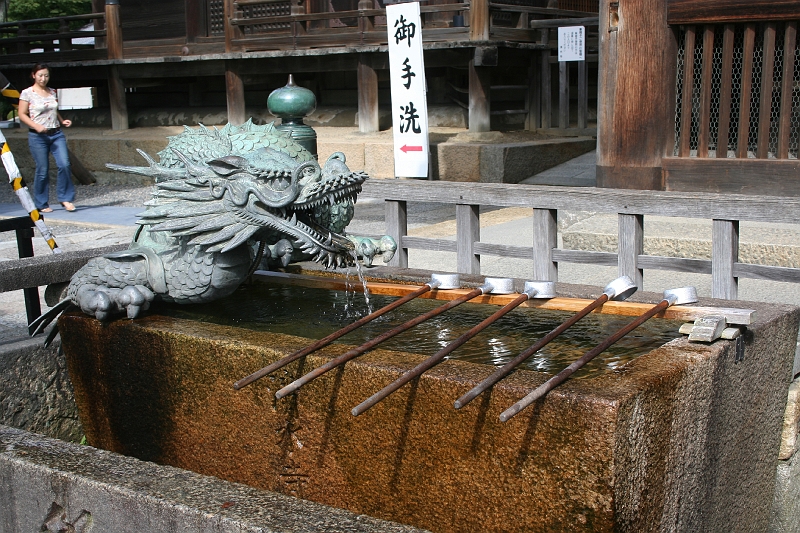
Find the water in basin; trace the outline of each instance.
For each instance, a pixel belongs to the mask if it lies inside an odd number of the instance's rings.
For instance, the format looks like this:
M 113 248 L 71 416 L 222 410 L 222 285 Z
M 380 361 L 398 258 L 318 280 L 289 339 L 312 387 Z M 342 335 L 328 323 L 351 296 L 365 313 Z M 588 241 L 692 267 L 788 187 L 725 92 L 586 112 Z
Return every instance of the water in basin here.
M 258 330 L 320 339 L 369 313 L 363 295 L 359 293 L 265 283 L 260 283 L 241 288 L 230 297 L 205 305 L 162 305 L 157 310 L 160 314 Z M 455 351 L 450 357 L 471 362 L 501 366 L 573 315 L 567 312 L 519 307 L 512 311 Z M 500 308 L 494 305 L 467 303 L 434 318 L 379 345 L 383 349 L 411 352 L 429 357 Z M 625 316 L 590 314 L 529 359 L 520 368 L 555 374 L 634 318 Z M 681 322 L 661 319 L 651 319 L 593 360 L 573 377 L 590 377 L 619 367 L 629 361 L 677 337 Z M 337 342 L 352 345 L 359 345 L 402 323 L 445 303 L 430 299 L 416 299 L 356 330 L 340 338 Z M 372 294 L 370 298 L 371 308 L 378 309 L 393 301 L 395 297 Z

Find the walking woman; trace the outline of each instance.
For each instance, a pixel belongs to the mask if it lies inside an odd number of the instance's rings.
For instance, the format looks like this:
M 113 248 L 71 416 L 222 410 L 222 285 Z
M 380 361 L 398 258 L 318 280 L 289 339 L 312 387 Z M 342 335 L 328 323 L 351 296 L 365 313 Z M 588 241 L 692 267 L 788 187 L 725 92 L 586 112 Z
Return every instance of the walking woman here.
M 49 154 L 52 153 L 57 165 L 57 198 L 66 211 L 74 211 L 75 207 L 72 203 L 75 197 L 75 190 L 72 181 L 66 139 L 60 126 L 71 127 L 71 121 L 63 119 L 59 114 L 56 90 L 49 88 L 50 71 L 46 64 L 36 64 L 30 72 L 35 83 L 21 92 L 19 99 L 19 115 L 22 122 L 29 127 L 28 139 L 30 150 L 36 166 L 34 181 L 34 202 L 37 209 L 45 214 L 53 211 L 49 206 Z

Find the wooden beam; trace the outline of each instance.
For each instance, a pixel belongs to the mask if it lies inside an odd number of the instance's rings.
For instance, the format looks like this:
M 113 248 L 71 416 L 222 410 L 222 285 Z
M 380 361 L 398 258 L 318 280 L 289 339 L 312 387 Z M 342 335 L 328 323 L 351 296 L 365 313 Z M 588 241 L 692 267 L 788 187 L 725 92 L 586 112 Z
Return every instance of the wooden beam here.
M 779 118 L 778 147 L 777 159 L 788 159 L 789 155 L 789 143 L 791 128 L 791 117 L 793 110 L 792 99 L 794 72 L 794 62 L 790 59 L 795 57 L 797 34 L 797 22 L 786 23 L 785 30 L 783 60 L 784 69 L 782 78 L 781 99 L 781 105 Z
M 476 66 L 474 58 L 469 62 L 468 70 L 469 90 L 469 132 L 485 132 L 490 131 L 490 117 L 491 113 L 490 106 L 490 91 L 491 79 L 489 67 L 482 67 Z
M 775 60 L 776 24 L 774 22 L 765 24 L 763 32 L 763 49 L 762 72 L 758 130 L 757 141 L 756 157 L 760 159 L 767 159 L 768 153 L 770 139 L 771 117 L 771 110 L 774 84 L 773 80 Z
M 707 158 L 710 144 L 711 103 L 712 95 L 712 84 L 713 62 L 715 30 L 713 26 L 707 25 L 703 32 L 702 65 L 701 71 L 700 90 L 701 98 L 700 107 L 700 111 L 698 119 L 698 138 L 697 157 L 702 158 Z
M 775 196 L 800 196 L 800 159 L 754 159 L 720 158 L 701 160 L 694 158 L 664 158 L 663 163 L 664 181 L 666 190 L 671 191 L 755 194 Z
M 667 23 L 671 25 L 686 24 L 694 24 L 775 21 L 780 20 L 793 20 L 800 19 L 800 3 L 795 0 L 780 0 L 764 1 L 742 0 L 667 0 Z
M 716 158 L 727 158 L 728 149 L 730 138 L 729 134 L 732 98 L 733 48 L 735 32 L 734 26 L 729 24 L 724 26 L 720 95 L 719 114 L 718 135 L 716 145 Z
M 358 106 L 358 113 L 359 131 L 363 133 L 370 133 L 379 131 L 379 115 L 378 82 L 377 72 L 371 65 L 366 54 L 360 54 L 358 63 L 357 74 Z
M 228 122 L 234 125 L 240 125 L 247 121 L 245 105 L 244 86 L 242 78 L 238 71 L 238 67 L 233 61 L 226 61 L 226 70 L 225 74 L 227 106 Z
M 745 28 L 744 33 L 743 54 L 742 67 L 738 133 L 736 153 L 736 157 L 740 159 L 747 159 L 748 155 L 748 151 L 750 124 L 750 110 L 752 90 L 753 56 L 755 37 L 755 24 L 748 24 Z

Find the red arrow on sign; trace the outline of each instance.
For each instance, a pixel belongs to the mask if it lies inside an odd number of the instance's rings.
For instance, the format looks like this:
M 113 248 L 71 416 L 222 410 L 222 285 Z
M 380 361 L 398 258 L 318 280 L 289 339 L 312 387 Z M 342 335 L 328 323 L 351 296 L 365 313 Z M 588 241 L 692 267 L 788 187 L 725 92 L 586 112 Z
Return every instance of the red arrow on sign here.
M 405 153 L 407 153 L 410 151 L 422 151 L 422 146 L 412 146 L 405 145 L 399 149 Z

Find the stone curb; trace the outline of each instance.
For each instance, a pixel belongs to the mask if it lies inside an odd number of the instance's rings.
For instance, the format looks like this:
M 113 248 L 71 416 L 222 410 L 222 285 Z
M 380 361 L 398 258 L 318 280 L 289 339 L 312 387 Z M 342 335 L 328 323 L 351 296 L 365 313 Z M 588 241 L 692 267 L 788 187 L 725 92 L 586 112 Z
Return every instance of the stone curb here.
M 0 532 L 33 531 L 99 531 L 121 533 L 161 532 L 204 533 L 280 532 L 313 533 L 415 533 L 423 530 L 225 481 L 172 467 L 158 465 L 90 447 L 68 443 L 0 425 L 0 521 Z M 63 522 L 58 530 L 48 527 L 54 520 Z

